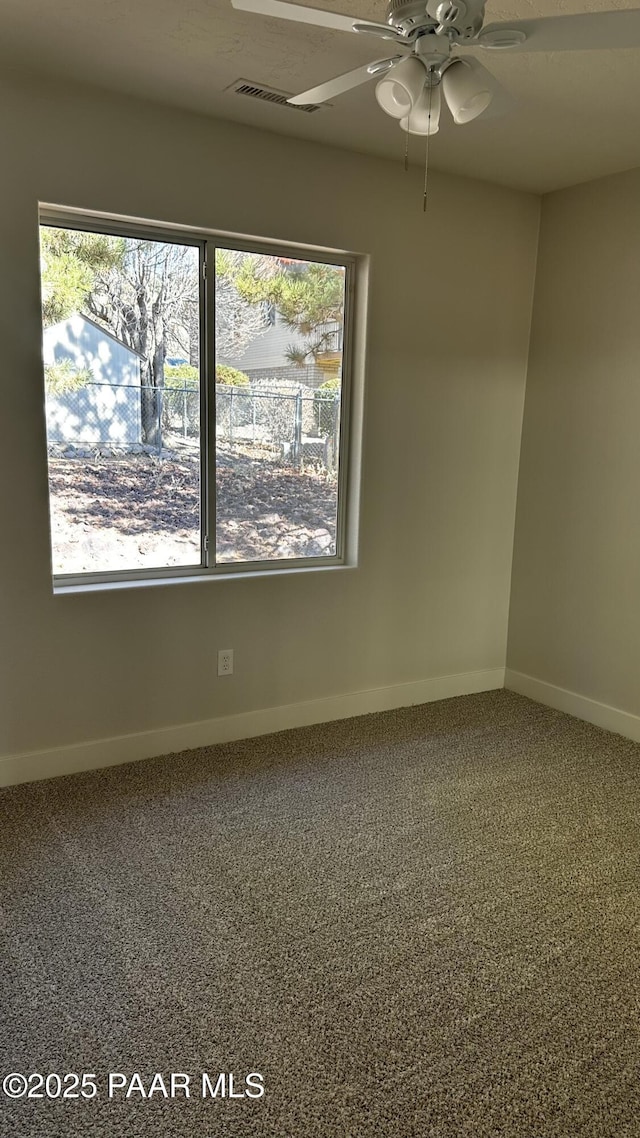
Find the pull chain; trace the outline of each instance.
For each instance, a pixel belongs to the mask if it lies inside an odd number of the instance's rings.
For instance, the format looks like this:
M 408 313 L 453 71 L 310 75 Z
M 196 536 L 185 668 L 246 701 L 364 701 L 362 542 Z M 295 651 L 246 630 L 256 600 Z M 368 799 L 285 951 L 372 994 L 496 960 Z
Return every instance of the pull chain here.
M 427 119 L 428 127 L 428 132 L 426 137 L 425 170 L 423 198 L 423 212 L 426 212 L 427 206 L 428 177 L 429 169 L 429 147 L 431 132 L 431 124 L 432 102 L 433 88 L 430 84 L 428 99 L 428 115 Z
M 409 166 L 408 155 L 409 157 L 409 138 L 408 119 L 407 122 L 407 128 L 405 134 L 405 145 L 404 164 L 404 168 L 405 172 L 408 172 Z

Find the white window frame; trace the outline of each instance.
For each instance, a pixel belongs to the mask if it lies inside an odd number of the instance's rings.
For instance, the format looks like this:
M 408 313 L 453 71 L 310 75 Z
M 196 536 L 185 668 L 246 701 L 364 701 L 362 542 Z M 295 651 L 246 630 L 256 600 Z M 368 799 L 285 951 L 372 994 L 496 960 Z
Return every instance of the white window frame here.
M 357 564 L 357 550 L 363 405 L 364 355 L 368 259 L 365 255 L 324 248 L 234 235 L 224 231 L 204 230 L 40 203 L 39 224 L 133 238 L 139 237 L 190 245 L 199 249 L 200 265 L 201 362 L 200 411 L 201 564 L 74 574 L 53 574 L 54 593 L 64 593 L 160 584 L 354 568 Z M 215 326 L 215 252 L 217 247 L 343 266 L 345 270 L 345 298 L 337 500 L 336 554 L 328 556 L 216 564 L 216 473 Z

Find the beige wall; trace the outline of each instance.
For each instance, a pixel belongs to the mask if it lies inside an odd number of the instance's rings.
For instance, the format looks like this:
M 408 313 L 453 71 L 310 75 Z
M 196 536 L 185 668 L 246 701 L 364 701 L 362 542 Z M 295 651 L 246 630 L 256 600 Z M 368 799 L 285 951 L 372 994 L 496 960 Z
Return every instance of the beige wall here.
M 0 755 L 159 727 L 312 698 L 504 665 L 517 471 L 538 221 L 538 199 L 487 185 L 434 174 L 429 214 L 422 214 L 420 176 L 394 164 L 81 89 L 26 87 L 0 90 L 2 181 L 0 292 L 2 395 L 0 406 L 0 600 L 2 621 Z M 37 269 L 37 200 L 368 252 L 372 260 L 360 565 L 355 571 L 194 584 L 59 597 L 51 593 Z M 215 678 L 215 651 L 233 646 L 237 674 L 221 682 Z
M 521 458 L 508 655 L 508 667 L 635 714 L 640 713 L 640 169 L 550 195 L 543 200 L 541 234 Z

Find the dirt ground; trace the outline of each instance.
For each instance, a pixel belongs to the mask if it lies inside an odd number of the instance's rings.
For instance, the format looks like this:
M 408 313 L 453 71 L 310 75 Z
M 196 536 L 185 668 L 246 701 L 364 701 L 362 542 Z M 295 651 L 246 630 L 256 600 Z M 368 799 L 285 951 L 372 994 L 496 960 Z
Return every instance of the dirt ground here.
M 196 459 L 184 456 L 165 458 L 138 456 L 79 458 L 51 457 L 49 464 L 54 572 L 67 574 L 199 564 L 199 466 Z M 217 469 L 217 560 L 223 562 L 329 555 L 335 552 L 336 484 L 314 470 L 300 473 L 275 466 L 270 462 L 229 455 Z

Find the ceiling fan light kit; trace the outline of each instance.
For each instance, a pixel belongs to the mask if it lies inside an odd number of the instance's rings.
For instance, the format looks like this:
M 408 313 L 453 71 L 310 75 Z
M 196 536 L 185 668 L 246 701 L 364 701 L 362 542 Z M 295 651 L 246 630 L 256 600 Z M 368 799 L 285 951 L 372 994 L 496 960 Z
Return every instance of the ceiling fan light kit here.
M 426 135 L 427 139 L 438 131 L 441 105 L 440 88 L 456 125 L 468 124 L 483 114 L 500 88 L 496 79 L 478 60 L 465 54 L 469 50 L 528 52 L 580 51 L 640 48 L 640 8 L 536 18 L 485 25 L 485 0 L 389 0 L 385 24 L 377 24 L 283 0 L 230 0 L 234 8 L 271 17 L 391 40 L 402 54 L 358 68 L 287 100 L 298 107 L 323 103 L 383 74 L 376 86 L 375 96 L 382 110 L 397 121 L 407 134 Z
M 429 87 L 425 85 L 421 93 L 409 114 L 399 121 L 401 129 L 412 135 L 422 136 L 433 135 L 438 133 L 441 107 L 441 99 L 440 86 Z
M 425 85 L 425 72 L 424 67 L 417 56 L 412 55 L 393 66 L 389 72 L 377 84 L 375 93 L 378 103 L 385 112 L 393 118 L 400 119 L 409 114 L 420 96 Z
M 444 96 L 455 123 L 461 126 L 472 121 L 484 112 L 492 101 L 493 95 L 482 75 L 478 75 L 469 61 L 457 59 L 444 71 L 442 82 Z

